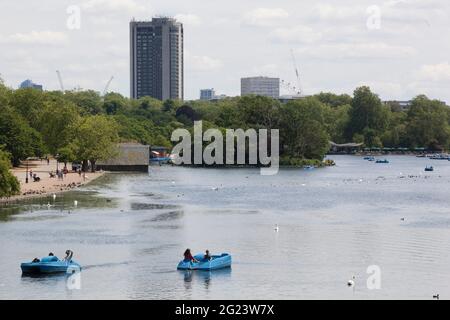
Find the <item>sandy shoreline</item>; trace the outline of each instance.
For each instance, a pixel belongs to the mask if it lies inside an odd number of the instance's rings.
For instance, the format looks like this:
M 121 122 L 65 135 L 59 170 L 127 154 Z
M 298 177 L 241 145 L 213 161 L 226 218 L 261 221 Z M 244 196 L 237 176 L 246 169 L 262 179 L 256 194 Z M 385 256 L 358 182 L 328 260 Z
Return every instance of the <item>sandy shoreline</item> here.
M 33 182 L 33 179 L 29 178 L 28 185 L 25 180 L 26 176 L 26 162 L 19 167 L 11 170 L 14 175 L 18 178 L 21 186 L 21 191 L 20 195 L 7 198 L 0 198 L 0 204 L 9 203 L 31 198 L 42 197 L 69 191 L 87 184 L 102 176 L 106 172 L 94 172 L 96 173 L 87 172 L 84 177 L 77 173 L 69 172 L 61 181 L 57 178 L 51 178 L 49 172 L 56 172 L 57 165 L 55 160 L 51 160 L 48 165 L 46 160 L 40 161 L 28 161 L 28 170 L 36 174 L 41 180 L 38 182 Z M 57 168 L 61 169 L 65 166 L 60 163 Z M 68 164 L 68 169 L 71 170 L 71 164 Z

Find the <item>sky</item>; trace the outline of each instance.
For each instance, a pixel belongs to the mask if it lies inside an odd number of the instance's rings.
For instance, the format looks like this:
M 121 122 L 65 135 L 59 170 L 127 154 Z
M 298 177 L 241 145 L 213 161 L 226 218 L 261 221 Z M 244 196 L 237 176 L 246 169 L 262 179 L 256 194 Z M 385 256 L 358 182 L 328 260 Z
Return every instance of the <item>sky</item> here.
M 276 76 L 301 88 L 305 96 L 323 91 L 351 94 L 356 87 L 366 84 L 384 100 L 408 100 L 421 93 L 450 103 L 450 2 L 446 0 L 336 0 L 330 1 L 276 0 L 173 0 L 157 1 L 135 0 L 5 0 L 0 2 L 0 76 L 8 86 L 15 88 L 25 79 L 31 79 L 48 90 L 60 89 L 55 70 L 60 70 L 65 88 L 93 89 L 102 92 L 110 78 L 114 77 L 109 89 L 129 97 L 129 22 L 133 17 L 139 20 L 148 20 L 157 15 L 171 16 L 183 22 L 185 35 L 185 99 L 197 99 L 201 88 L 215 88 L 217 93 L 234 96 L 240 94 L 240 78 L 247 76 Z M 296 80 L 295 64 L 300 72 L 300 82 Z M 284 88 L 281 93 L 290 94 L 292 90 Z

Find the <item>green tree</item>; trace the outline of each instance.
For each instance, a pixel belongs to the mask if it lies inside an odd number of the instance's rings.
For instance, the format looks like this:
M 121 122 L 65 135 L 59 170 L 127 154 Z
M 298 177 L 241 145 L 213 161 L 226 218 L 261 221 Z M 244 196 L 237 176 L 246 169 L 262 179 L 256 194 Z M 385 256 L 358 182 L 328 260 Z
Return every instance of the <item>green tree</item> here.
M 128 100 L 124 97 L 121 95 L 117 93 L 108 93 L 104 98 L 104 106 L 105 112 L 109 115 L 114 115 L 116 114 L 125 112 L 128 108 Z
M 76 158 L 83 161 L 83 170 L 86 170 L 87 162 L 90 160 L 92 171 L 95 171 L 95 165 L 98 160 L 106 160 L 117 155 L 117 150 L 116 146 L 119 141 L 117 122 L 103 115 L 95 115 L 82 118 L 75 124 L 71 127 L 72 137 L 70 147 L 74 152 Z
M 280 105 L 279 101 L 268 97 L 261 96 L 249 95 L 240 98 L 237 105 L 238 110 L 242 120 L 247 126 L 255 129 L 262 128 L 266 128 L 268 129 L 277 127 L 278 123 L 278 117 L 279 113 Z
M 95 91 L 91 90 L 85 91 L 66 91 L 65 96 L 66 101 L 70 101 L 79 107 L 81 111 L 80 113 L 84 115 L 95 115 L 104 113 L 103 105 L 102 100 L 99 93 Z
M 68 162 L 72 162 L 76 160 L 77 160 L 75 153 L 72 146 L 66 146 L 59 149 L 58 150 L 58 162 L 62 162 L 66 167 Z
M 364 86 L 358 88 L 354 91 L 354 95 L 349 113 L 349 119 L 346 132 L 347 132 L 347 139 L 352 139 L 355 134 L 363 134 L 365 137 L 365 142 L 368 146 L 375 141 L 379 141 L 378 136 L 382 134 L 384 130 L 388 127 L 389 115 L 389 108 L 383 105 L 381 101 L 377 95 L 371 92 L 369 87 Z
M 14 166 L 19 166 L 20 161 L 32 156 L 40 155 L 43 148 L 42 140 L 40 135 L 37 131 L 30 127 L 26 121 L 16 112 L 11 108 L 7 107 L 2 109 L 2 114 L 0 118 L 0 145 L 4 145 L 5 151 L 9 152 L 11 155 L 12 162 Z
M 16 177 L 12 174 L 10 170 L 11 166 L 9 156 L 6 152 L 0 150 L 0 197 L 9 197 L 20 193 L 20 184 Z
M 78 108 L 73 103 L 66 101 L 60 102 L 46 102 L 39 116 L 39 131 L 41 132 L 42 138 L 48 150 L 51 154 L 55 155 L 59 149 L 65 146 L 70 142 L 69 139 L 70 134 L 69 129 L 73 123 L 74 123 L 79 119 Z
M 315 97 L 321 102 L 333 108 L 336 108 L 340 106 L 347 105 L 351 105 L 352 101 L 352 97 L 346 94 L 336 95 L 338 94 L 322 92 L 314 96 Z
M 31 88 L 26 88 L 20 89 L 14 91 L 10 100 L 9 105 L 23 117 L 28 123 L 32 128 L 38 129 L 39 125 L 39 115 L 42 110 L 44 103 L 44 93 L 39 90 Z
M 408 124 L 406 128 L 409 140 L 412 147 L 428 147 L 432 149 L 443 149 L 448 148 L 450 140 L 449 116 L 448 107 L 442 102 L 435 100 L 429 100 L 426 96 L 422 95 L 413 99 L 412 103 L 407 115 Z
M 307 98 L 307 99 L 291 102 L 281 106 L 280 115 L 280 134 L 281 140 L 280 144 L 284 153 L 289 156 L 296 158 L 307 159 L 322 159 L 329 149 L 329 138 L 324 125 L 324 105 L 314 98 Z

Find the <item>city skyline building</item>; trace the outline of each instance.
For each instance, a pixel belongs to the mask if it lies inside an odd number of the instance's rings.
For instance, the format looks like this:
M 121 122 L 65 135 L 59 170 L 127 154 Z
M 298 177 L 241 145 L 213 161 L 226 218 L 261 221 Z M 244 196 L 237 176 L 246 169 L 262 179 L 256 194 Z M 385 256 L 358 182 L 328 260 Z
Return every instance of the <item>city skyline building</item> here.
M 241 78 L 241 96 L 252 95 L 252 94 L 270 97 L 277 99 L 280 97 L 280 78 L 275 78 L 260 76 L 257 77 L 249 77 Z
M 130 23 L 130 97 L 136 99 L 146 96 L 149 96 L 161 100 L 173 99 L 180 100 L 184 100 L 184 37 L 183 24 L 176 21 L 175 19 L 166 17 L 158 17 L 148 21 L 140 21 L 132 20 Z
M 28 79 L 24 81 L 19 85 L 19 88 L 33 88 L 38 90 L 43 91 L 43 86 L 39 84 L 34 83 L 32 80 Z
M 204 100 L 206 101 L 214 99 L 216 95 L 214 88 L 210 88 L 212 89 L 201 89 L 200 92 L 200 100 Z

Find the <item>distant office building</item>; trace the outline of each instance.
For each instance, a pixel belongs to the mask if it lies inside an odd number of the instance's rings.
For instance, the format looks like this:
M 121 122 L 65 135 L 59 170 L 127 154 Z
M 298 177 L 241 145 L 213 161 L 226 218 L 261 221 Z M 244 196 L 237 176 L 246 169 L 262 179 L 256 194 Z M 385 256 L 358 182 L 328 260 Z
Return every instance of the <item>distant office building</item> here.
M 270 97 L 278 99 L 280 95 L 280 78 L 258 77 L 249 77 L 247 78 L 241 78 L 241 96 L 249 95 L 252 94 Z
M 210 100 L 214 99 L 216 94 L 214 89 L 201 89 L 200 92 L 200 100 Z
M 27 79 L 21 83 L 19 87 L 22 88 L 33 88 L 41 91 L 43 90 L 43 86 L 38 84 L 36 84 L 31 80 Z
M 154 18 L 150 21 L 130 21 L 130 44 L 131 98 L 138 99 L 145 96 L 149 96 L 160 100 L 173 99 L 183 100 L 184 94 L 184 76 L 183 37 L 183 25 L 173 18 Z
M 212 99 L 213 101 L 217 101 L 230 98 L 230 97 L 224 94 L 219 94 L 221 95 L 215 95 L 213 99 Z
M 388 106 L 393 110 L 403 111 L 407 111 L 410 109 L 412 102 L 411 100 L 407 101 L 401 101 L 394 100 L 390 101 L 384 101 L 384 104 Z

